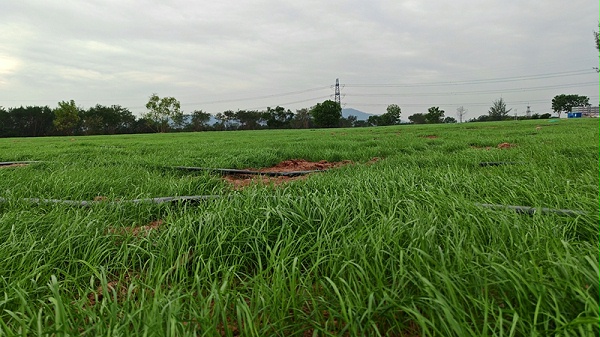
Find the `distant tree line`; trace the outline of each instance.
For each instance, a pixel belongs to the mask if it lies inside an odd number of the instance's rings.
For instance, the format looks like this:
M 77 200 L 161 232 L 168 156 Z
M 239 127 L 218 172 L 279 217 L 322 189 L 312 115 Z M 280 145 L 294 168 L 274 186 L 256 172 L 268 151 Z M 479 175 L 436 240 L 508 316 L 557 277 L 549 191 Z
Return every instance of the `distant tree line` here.
M 344 118 L 339 104 L 329 100 L 318 104 L 310 109 L 300 109 L 294 112 L 279 106 L 262 111 L 252 110 L 225 111 L 213 115 L 198 109 L 186 115 L 181 110 L 179 101 L 172 97 L 159 97 L 154 93 L 146 105 L 148 111 L 138 118 L 128 109 L 119 105 L 106 106 L 98 104 L 87 109 L 80 108 L 74 101 L 60 101 L 55 109 L 48 106 L 31 106 L 7 108 L 0 107 L 0 137 L 25 137 L 75 135 L 101 135 L 166 132 L 275 129 L 349 127 L 360 125 L 354 116 Z
M 507 109 L 506 104 L 502 98 L 501 98 L 493 102 L 493 103 L 489 110 L 487 115 L 480 115 L 479 117 L 471 119 L 467 122 L 479 122 L 492 121 L 511 120 L 515 119 L 519 120 L 532 119 L 549 119 L 553 115 L 550 113 L 539 114 L 535 113 L 530 116 L 510 116 L 509 113 L 512 109 Z M 571 112 L 573 107 L 585 106 L 589 106 L 589 97 L 573 94 L 562 94 L 554 97 L 552 101 L 552 106 L 553 112 L 557 114 L 559 118 L 563 112 Z
M 430 107 L 427 113 L 416 113 L 408 117 L 409 121 L 414 124 L 428 124 L 451 123 L 455 123 L 457 122 L 455 118 L 449 116 L 445 116 L 445 111 L 440 109 L 439 107 Z
M 119 105 L 106 106 L 98 104 L 87 109 L 80 108 L 73 100 L 59 102 L 55 109 L 48 106 L 33 106 L 6 108 L 0 107 L 0 137 L 26 137 L 72 135 L 104 135 L 138 133 L 211 131 L 235 130 L 282 129 L 353 127 L 384 125 L 400 124 L 400 108 L 396 105 L 390 105 L 387 112 L 380 116 L 374 116 L 368 121 L 357 120 L 355 116 L 343 117 L 341 106 L 329 99 L 310 108 L 299 109 L 294 112 L 281 106 L 269 107 L 265 110 L 228 110 L 212 115 L 201 110 L 196 110 L 188 114 L 183 113 L 178 100 L 173 97 L 161 97 L 152 93 L 146 106 L 147 112 L 138 118 L 128 109 Z
M 60 102 L 57 107 L 53 109 L 47 106 L 32 106 L 9 108 L 7 109 L 0 107 L 0 137 L 28 137 L 62 135 L 89 135 L 135 133 L 152 132 L 144 118 L 138 119 L 129 110 L 118 105 L 107 106 L 97 105 L 86 110 L 76 106 L 74 101 Z
M 291 129 L 384 126 L 401 124 L 401 108 L 395 104 L 388 105 L 385 114 L 370 116 L 367 121 L 357 120 L 356 116 L 343 117 L 341 106 L 336 102 L 327 100 L 310 108 L 299 109 L 294 112 L 281 106 L 269 107 L 265 110 L 228 110 L 212 115 L 201 110 L 196 110 L 187 115 L 182 112 L 179 101 L 172 97 L 161 97 L 152 93 L 146 107 L 148 111 L 138 118 L 130 110 L 119 105 L 106 106 L 98 104 L 87 109 L 79 108 L 74 101 L 60 101 L 55 109 L 47 106 L 32 106 L 7 108 L 0 107 L 0 137 L 25 137 L 71 135 L 104 135 L 138 133 L 207 131 L 273 129 Z M 445 115 L 445 111 L 437 107 L 430 107 L 427 113 L 416 113 L 408 117 L 409 124 L 457 123 L 457 119 Z M 570 112 L 573 107 L 590 105 L 587 96 L 571 95 L 556 95 L 552 102 L 553 110 L 559 114 L 563 112 Z M 487 114 L 470 120 L 468 122 L 494 121 L 512 119 L 504 101 L 501 99 L 494 101 Z M 540 115 L 536 114 L 529 117 L 519 117 L 519 119 L 550 118 L 550 113 Z M 456 112 L 461 120 L 466 110 L 461 106 Z

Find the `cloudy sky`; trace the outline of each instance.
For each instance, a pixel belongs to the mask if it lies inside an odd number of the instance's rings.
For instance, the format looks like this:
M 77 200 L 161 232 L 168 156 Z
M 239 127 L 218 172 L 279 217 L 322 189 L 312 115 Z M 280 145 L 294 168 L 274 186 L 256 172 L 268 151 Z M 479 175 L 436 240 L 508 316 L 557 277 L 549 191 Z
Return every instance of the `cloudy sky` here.
M 56 106 L 58 101 L 71 99 L 84 108 L 97 104 L 125 106 L 137 115 L 145 112 L 145 104 L 152 93 L 178 98 L 185 113 L 200 109 L 214 114 L 225 110 L 258 109 L 280 105 L 293 111 L 333 98 L 335 79 L 339 78 L 344 106 L 376 114 L 384 113 L 388 104 L 399 104 L 404 120 L 412 113 L 426 111 L 428 107 L 437 106 L 453 117 L 461 104 L 468 110 L 467 118 L 485 114 L 493 101 L 502 97 L 513 112 L 524 115 L 529 104 L 534 113 L 550 112 L 552 97 L 562 93 L 586 95 L 594 105 L 598 105 L 598 75 L 592 68 L 598 66 L 599 54 L 595 47 L 593 32 L 598 30 L 598 0 L 339 0 L 237 0 L 1 0 L 0 5 L 0 106 L 43 105 Z

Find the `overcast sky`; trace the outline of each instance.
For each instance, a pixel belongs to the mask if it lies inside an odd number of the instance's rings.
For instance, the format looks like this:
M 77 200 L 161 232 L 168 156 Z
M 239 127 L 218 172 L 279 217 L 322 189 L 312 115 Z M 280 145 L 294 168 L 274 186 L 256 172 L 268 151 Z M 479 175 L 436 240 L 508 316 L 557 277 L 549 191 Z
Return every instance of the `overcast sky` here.
M 595 47 L 593 32 L 598 30 L 599 1 L 595 0 L 409 0 L 349 0 L 345 1 L 285 0 L 177 0 L 173 1 L 109 0 L 1 0 L 0 5 L 0 106 L 43 105 L 56 106 L 59 101 L 72 99 L 84 109 L 97 104 L 125 106 L 137 115 L 146 112 L 145 105 L 151 93 L 178 98 L 185 113 L 200 109 L 214 114 L 225 110 L 258 109 L 280 105 L 293 111 L 333 98 L 335 80 L 339 77 L 344 107 L 376 114 L 384 113 L 388 104 L 399 104 L 403 119 L 416 112 L 425 112 L 430 106 L 438 106 L 452 117 L 461 104 L 467 109 L 469 118 L 486 113 L 494 100 L 503 97 L 512 113 L 525 114 L 528 103 L 535 114 L 551 111 L 551 99 L 560 93 L 587 95 L 593 105 L 598 105 L 598 75 L 592 68 L 598 66 L 599 54 Z

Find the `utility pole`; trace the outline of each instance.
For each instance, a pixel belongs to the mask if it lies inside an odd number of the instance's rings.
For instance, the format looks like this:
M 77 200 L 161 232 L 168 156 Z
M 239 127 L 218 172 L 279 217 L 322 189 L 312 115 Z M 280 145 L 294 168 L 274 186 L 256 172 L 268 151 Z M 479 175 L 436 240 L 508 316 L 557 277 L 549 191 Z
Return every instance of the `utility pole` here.
M 335 103 L 337 103 L 341 108 L 341 96 L 339 82 L 339 78 L 336 78 L 335 91 Z
M 469 110 L 467 110 L 462 106 L 461 106 L 457 108 L 457 115 L 459 118 L 459 123 L 462 123 L 463 121 L 463 117 L 466 113 Z

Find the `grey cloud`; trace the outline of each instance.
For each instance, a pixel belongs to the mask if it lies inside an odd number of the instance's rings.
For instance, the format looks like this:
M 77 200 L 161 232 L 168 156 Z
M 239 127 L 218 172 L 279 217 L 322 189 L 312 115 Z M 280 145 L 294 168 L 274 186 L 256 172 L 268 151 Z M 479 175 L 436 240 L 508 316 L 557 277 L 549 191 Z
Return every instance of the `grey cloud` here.
M 53 105 L 57 99 L 73 99 L 85 102 L 142 106 L 151 92 L 176 96 L 183 103 L 265 95 L 331 85 L 337 76 L 345 83 L 424 83 L 551 73 L 567 70 L 576 70 L 597 65 L 598 54 L 593 45 L 592 30 L 597 29 L 598 4 L 583 0 L 563 1 L 426 1 L 269 1 L 112 1 L 100 0 L 59 2 L 25 0 L 0 3 L 0 59 L 9 65 L 0 68 L 0 105 L 9 106 L 28 100 Z M 495 95 L 474 95 L 470 97 L 406 97 L 411 93 L 423 93 L 424 88 L 398 89 L 381 87 L 377 89 L 346 89 L 346 101 L 369 112 L 383 112 L 387 103 L 425 106 L 433 102 L 449 103 L 448 111 L 461 102 L 491 102 Z M 281 100 L 239 102 L 198 107 L 212 112 L 302 99 L 282 97 Z M 509 94 L 506 101 L 549 100 L 556 92 L 533 92 L 527 95 Z M 591 77 L 579 78 L 558 78 L 551 81 L 556 84 L 589 81 Z M 572 90 L 597 97 L 598 89 L 590 86 Z M 495 89 L 514 88 L 516 83 L 489 85 Z M 390 94 L 382 99 L 351 94 Z M 293 109 L 313 104 L 309 102 L 289 107 Z M 405 112 L 416 111 L 422 107 L 406 107 Z M 539 103 L 537 110 L 547 109 L 548 104 Z M 517 85 L 542 85 L 531 81 Z M 430 92 L 435 93 L 445 88 L 432 88 Z M 325 93 L 318 92 L 313 97 L 322 97 Z M 476 90 L 465 86 L 462 90 Z

